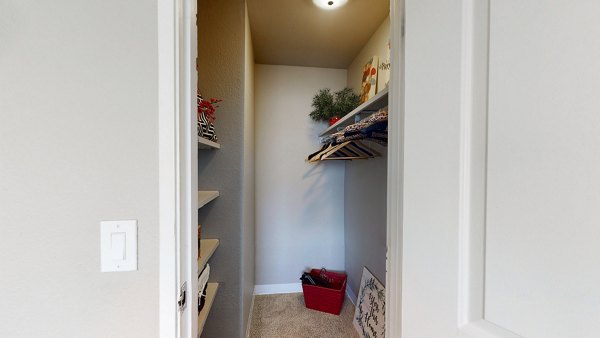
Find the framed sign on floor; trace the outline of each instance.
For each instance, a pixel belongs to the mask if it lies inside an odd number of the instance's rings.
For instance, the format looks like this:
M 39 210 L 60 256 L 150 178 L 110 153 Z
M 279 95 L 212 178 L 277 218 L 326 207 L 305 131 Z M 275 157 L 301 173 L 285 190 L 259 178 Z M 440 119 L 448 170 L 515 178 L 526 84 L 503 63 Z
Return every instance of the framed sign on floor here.
M 359 294 L 358 294 L 353 324 L 360 336 L 364 338 L 383 338 L 385 335 L 385 289 L 382 284 L 378 281 L 366 267 L 364 267 L 360 285 Z

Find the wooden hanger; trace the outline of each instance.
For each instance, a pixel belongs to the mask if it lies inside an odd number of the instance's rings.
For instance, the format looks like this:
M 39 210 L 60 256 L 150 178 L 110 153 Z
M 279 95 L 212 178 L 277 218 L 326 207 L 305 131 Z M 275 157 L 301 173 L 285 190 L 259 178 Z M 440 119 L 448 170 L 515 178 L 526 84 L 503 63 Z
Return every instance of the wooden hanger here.
M 366 154 L 370 156 L 368 157 L 380 157 L 381 155 L 380 153 L 373 149 L 369 147 L 360 141 L 357 140 L 352 142 L 352 146 L 356 148 Z
M 322 146 L 321 149 L 309 155 L 308 156 L 306 160 L 306 161 L 310 162 L 314 162 L 314 158 L 320 153 L 325 150 L 326 150 L 329 144 L 326 144 Z
M 373 156 L 359 147 L 355 147 L 354 141 L 348 141 L 340 144 L 334 147 L 322 156 L 320 160 L 343 160 L 362 159 L 366 159 Z
M 334 147 L 332 143 L 327 143 L 329 144 L 326 144 L 318 151 L 308 156 L 307 160 L 309 163 L 316 162 L 320 160 L 321 160 L 322 155 L 328 152 Z
M 323 160 L 342 160 L 365 159 L 381 156 L 381 154 L 357 140 L 352 141 L 348 141 L 335 145 L 331 143 L 325 145 L 318 151 L 308 156 L 306 160 L 310 163 L 317 162 Z
M 333 146 L 323 153 L 320 158 L 322 160 L 332 157 L 339 157 L 340 154 L 334 155 L 336 153 L 347 144 L 350 142 L 345 142 L 343 143 L 338 144 L 334 146 Z M 348 156 L 348 154 L 342 152 L 342 155 L 347 156 Z

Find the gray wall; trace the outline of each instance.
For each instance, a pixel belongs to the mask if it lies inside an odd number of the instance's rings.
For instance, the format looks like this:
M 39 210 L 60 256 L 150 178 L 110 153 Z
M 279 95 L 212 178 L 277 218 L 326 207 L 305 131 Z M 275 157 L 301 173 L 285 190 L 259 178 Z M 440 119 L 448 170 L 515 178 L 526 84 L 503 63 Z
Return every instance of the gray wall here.
M 256 285 L 262 285 L 295 283 L 300 290 L 299 276 L 305 269 L 325 267 L 332 270 L 344 270 L 344 163 L 337 161 L 306 163 L 305 158 L 321 148 L 317 135 L 327 127 L 325 122 L 315 122 L 308 116 L 311 109 L 312 98 L 320 88 L 330 88 L 335 91 L 342 89 L 346 81 L 346 70 L 321 68 L 272 65 L 256 65 L 256 238 Z
M 386 253 L 387 165 L 386 148 L 369 142 L 368 145 L 382 153 L 382 157 L 372 159 L 351 161 L 346 163 L 344 204 L 345 216 L 345 269 L 348 275 L 348 282 L 349 294 L 355 299 L 359 289 L 363 266 L 367 267 L 380 282 L 385 285 L 386 271 L 385 267 Z
M 220 246 L 210 260 L 211 272 L 210 280 L 220 282 L 220 287 L 203 332 L 203 337 L 221 337 L 226 338 L 243 336 L 251 298 L 253 262 L 247 258 L 253 252 L 253 217 L 249 199 L 253 195 L 252 186 L 253 175 L 249 176 L 247 171 L 252 165 L 252 147 L 244 143 L 254 138 L 247 134 L 252 132 L 248 125 L 253 116 L 244 113 L 245 104 L 244 100 L 246 47 L 245 42 L 245 2 L 241 0 L 224 1 L 214 0 L 198 0 L 199 24 L 199 87 L 205 97 L 217 97 L 223 99 L 216 113 L 216 129 L 222 149 L 215 151 L 200 151 L 199 156 L 199 188 L 207 190 L 219 190 L 222 196 L 199 211 L 199 222 L 203 227 L 203 238 L 220 238 Z
M 155 1 L 142 2 L 58 0 L 54 1 L 4 0 L 0 2 L 0 179 L 0 324 L 0 337 L 158 337 L 158 200 L 157 65 L 157 14 Z M 100 220 L 137 219 L 139 228 L 138 272 L 100 273 Z

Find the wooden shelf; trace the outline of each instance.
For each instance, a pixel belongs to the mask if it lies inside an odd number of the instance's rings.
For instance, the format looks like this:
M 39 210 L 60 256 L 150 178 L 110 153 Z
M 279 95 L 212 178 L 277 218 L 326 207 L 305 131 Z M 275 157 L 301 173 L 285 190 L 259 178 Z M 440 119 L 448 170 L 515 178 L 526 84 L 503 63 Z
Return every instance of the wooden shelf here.
M 202 137 L 198 136 L 198 149 L 220 149 L 220 144 L 209 140 Z
M 207 290 L 205 304 L 203 308 L 200 312 L 198 316 L 198 337 L 200 337 L 204 327 L 206 320 L 208 316 L 218 289 L 219 285 L 218 283 L 207 283 Z
M 202 271 L 207 262 L 216 250 L 219 245 L 219 239 L 205 239 L 201 240 L 200 247 L 200 256 L 198 259 L 198 272 Z
M 199 209 L 219 196 L 219 192 L 217 191 L 198 191 L 198 209 Z
M 337 132 L 339 128 L 343 128 L 353 123 L 354 123 L 354 116 L 361 113 L 370 113 L 375 112 L 384 107 L 388 105 L 388 89 L 386 88 L 378 93 L 373 97 L 366 102 L 365 102 L 343 117 L 337 122 L 333 125 L 329 127 L 318 136 L 323 136 Z

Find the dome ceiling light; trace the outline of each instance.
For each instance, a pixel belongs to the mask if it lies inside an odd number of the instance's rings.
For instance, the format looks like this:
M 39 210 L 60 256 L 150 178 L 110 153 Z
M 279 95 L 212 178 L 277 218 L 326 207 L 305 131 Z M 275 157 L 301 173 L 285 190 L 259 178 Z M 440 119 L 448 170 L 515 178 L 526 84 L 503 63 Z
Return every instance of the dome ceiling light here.
M 349 0 L 313 0 L 313 3 L 317 6 L 323 9 L 328 10 L 333 10 L 341 7 L 345 5 L 348 1 Z

